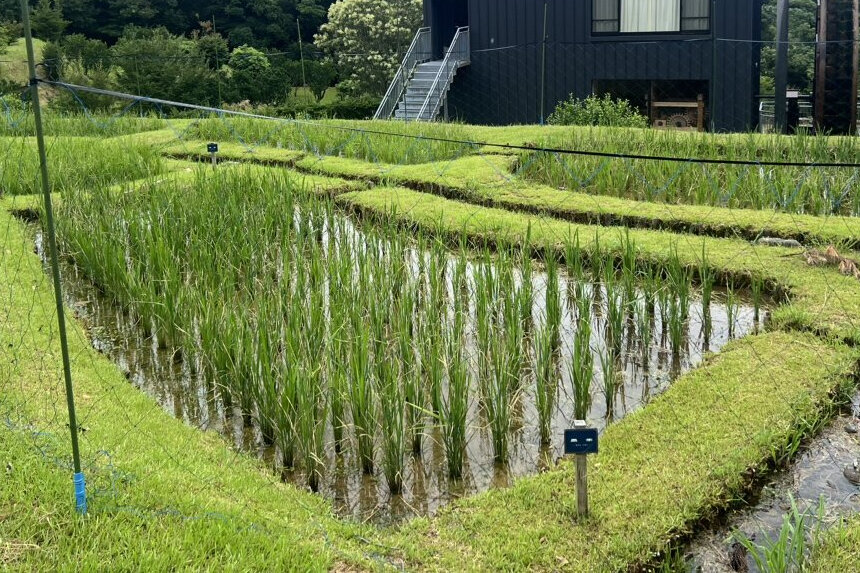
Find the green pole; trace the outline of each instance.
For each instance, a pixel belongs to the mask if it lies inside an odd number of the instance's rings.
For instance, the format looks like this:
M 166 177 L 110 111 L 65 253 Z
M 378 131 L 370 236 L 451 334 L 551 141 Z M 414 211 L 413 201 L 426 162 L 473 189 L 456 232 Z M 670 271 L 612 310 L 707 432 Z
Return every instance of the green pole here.
M 85 483 L 81 468 L 75 407 L 62 293 L 49 177 L 36 69 L 29 10 L 27 0 L 20 0 L 21 11 L 29 68 L 29 82 L 35 125 L 38 150 L 40 162 L 42 188 L 44 200 L 48 245 L 54 288 L 65 384 L 73 458 L 76 509 L 81 513 L 86 513 Z

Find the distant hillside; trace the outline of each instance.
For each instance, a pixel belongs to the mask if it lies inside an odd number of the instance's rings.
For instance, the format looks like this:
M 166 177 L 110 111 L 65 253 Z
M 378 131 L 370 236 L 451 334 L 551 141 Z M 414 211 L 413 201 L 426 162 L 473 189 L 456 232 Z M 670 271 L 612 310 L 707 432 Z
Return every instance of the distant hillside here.
M 22 85 L 26 85 L 28 81 L 27 58 L 24 38 L 19 38 L 8 47 L 5 53 L 0 56 L 0 80 L 9 80 Z M 42 40 L 34 39 L 34 46 L 36 53 L 37 62 L 41 60 L 43 48 L 45 43 Z

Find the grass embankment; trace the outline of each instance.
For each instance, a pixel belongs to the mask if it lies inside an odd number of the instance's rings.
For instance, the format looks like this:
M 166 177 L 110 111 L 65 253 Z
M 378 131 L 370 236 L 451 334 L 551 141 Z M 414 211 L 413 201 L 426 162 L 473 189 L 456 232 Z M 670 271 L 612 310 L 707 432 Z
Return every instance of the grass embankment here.
M 398 185 L 482 206 L 551 217 L 579 223 L 659 229 L 706 236 L 731 237 L 753 240 L 762 237 L 796 239 L 807 245 L 833 244 L 856 249 L 860 241 L 860 218 L 832 216 L 823 217 L 747 209 L 683 205 L 639 201 L 559 189 L 527 181 L 511 173 L 517 160 L 509 155 L 473 155 L 453 160 L 411 165 L 376 163 L 341 157 L 309 155 L 301 151 L 227 143 L 221 144 L 220 157 L 231 160 L 294 167 L 306 172 L 386 184 Z M 178 141 L 172 134 L 161 141 L 166 145 L 161 150 L 168 156 L 204 161 L 208 159 L 203 139 Z
M 601 439 L 601 453 L 590 459 L 589 486 L 591 517 L 576 523 L 575 470 L 569 463 L 559 470 L 521 481 L 511 489 L 494 491 L 462 501 L 433 520 L 415 520 L 393 536 L 409 563 L 446 570 L 474 567 L 488 570 L 521 569 L 592 571 L 635 569 L 671 548 L 698 523 L 742 496 L 745 488 L 769 464 L 794 451 L 802 437 L 828 417 L 834 390 L 848 385 L 856 357 L 845 347 L 828 345 L 811 335 L 774 332 L 733 342 L 702 367 L 680 378 L 667 392 L 644 408 L 608 428 Z
M 342 567 L 341 562 L 369 566 L 369 558 L 351 540 L 369 533 L 366 528 L 335 520 L 328 502 L 282 483 L 251 458 L 234 453 L 215 432 L 202 432 L 175 419 L 126 381 L 118 368 L 94 350 L 78 323 L 70 322 L 70 349 L 81 423 L 86 429 L 81 444 L 93 510 L 85 521 L 72 513 L 68 431 L 65 425 L 64 398 L 51 287 L 24 227 L 3 208 L 0 217 L 4 243 L 0 255 L 0 280 L 4 285 L 0 315 L 1 362 L 0 440 L 4 469 L 0 491 L 0 566 L 27 569 L 130 569 L 163 570 L 188 567 L 245 570 L 315 570 Z
M 676 246 L 680 262 L 695 268 L 699 267 L 704 246 L 710 266 L 735 278 L 737 284 L 747 283 L 753 277 L 764 280 L 775 291 L 783 290 L 790 296 L 791 304 L 782 306 L 772 314 L 776 326 L 790 326 L 830 335 L 852 343 L 860 343 L 860 285 L 854 278 L 841 275 L 835 268 L 808 267 L 798 250 L 754 246 L 740 240 L 695 237 L 651 230 L 631 230 L 629 236 L 636 243 L 642 263 L 662 264 Z M 477 243 L 502 244 L 521 244 L 528 235 L 537 249 L 554 248 L 563 257 L 562 245 L 577 233 L 586 252 L 593 248 L 595 236 L 599 236 L 600 248 L 621 255 L 626 235 L 619 229 L 575 224 L 548 218 L 518 214 L 503 210 L 472 205 L 406 189 L 378 188 L 369 191 L 342 195 L 338 201 L 369 216 L 395 220 L 406 226 L 416 226 L 457 240 L 464 233 Z

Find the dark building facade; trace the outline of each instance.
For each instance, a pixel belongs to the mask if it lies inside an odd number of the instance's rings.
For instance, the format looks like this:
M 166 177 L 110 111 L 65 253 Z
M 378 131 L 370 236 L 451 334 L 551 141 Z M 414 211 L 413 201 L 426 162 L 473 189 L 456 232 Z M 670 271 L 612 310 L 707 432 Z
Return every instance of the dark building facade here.
M 514 124 L 537 123 L 572 94 L 582 99 L 593 93 L 623 97 L 648 114 L 655 125 L 688 119 L 692 128 L 696 118 L 715 131 L 748 131 L 757 127 L 762 0 L 522 0 L 424 0 L 425 24 L 431 28 L 434 57 L 440 57 L 458 26 L 470 26 L 470 65 L 459 70 L 448 97 L 448 116 L 479 124 Z

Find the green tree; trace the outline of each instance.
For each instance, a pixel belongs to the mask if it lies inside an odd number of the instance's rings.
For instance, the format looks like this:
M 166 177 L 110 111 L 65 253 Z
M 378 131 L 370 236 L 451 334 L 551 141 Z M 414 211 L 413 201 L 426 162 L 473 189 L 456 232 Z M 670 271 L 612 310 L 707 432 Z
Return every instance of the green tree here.
M 62 36 L 69 22 L 63 18 L 62 10 L 58 2 L 50 0 L 40 0 L 32 11 L 31 18 L 32 31 L 35 37 L 48 41 L 58 41 Z
M 174 35 L 164 28 L 146 29 L 133 27 L 128 29 L 112 49 L 112 54 L 117 70 L 117 85 L 121 90 L 146 96 L 192 103 L 210 105 L 218 102 L 218 72 L 211 70 L 204 55 L 199 50 L 194 40 Z
M 337 78 L 337 71 L 331 63 L 326 61 L 311 61 L 306 63 L 305 75 L 309 87 L 317 102 L 320 102 L 324 97 L 328 89 L 333 86 Z
M 404 50 L 408 47 L 422 20 L 422 0 L 337 0 L 329 9 L 327 23 L 321 26 L 319 34 L 315 37 L 316 45 L 327 54 L 337 66 L 342 81 L 337 86 L 348 95 L 380 95 L 384 93 L 398 66 Z
M 815 69 L 815 49 L 817 16 L 818 12 L 817 0 L 791 0 L 789 6 L 789 48 L 788 83 L 789 87 L 807 93 L 812 91 Z M 766 0 L 762 10 L 762 35 L 764 42 L 761 53 L 762 82 L 761 87 L 762 93 L 773 93 L 776 56 L 776 0 Z
M 262 102 L 269 91 L 271 63 L 265 54 L 258 49 L 248 46 L 242 46 L 237 48 L 231 53 L 228 64 L 231 72 L 231 101 L 236 102 L 247 100 L 256 103 Z

